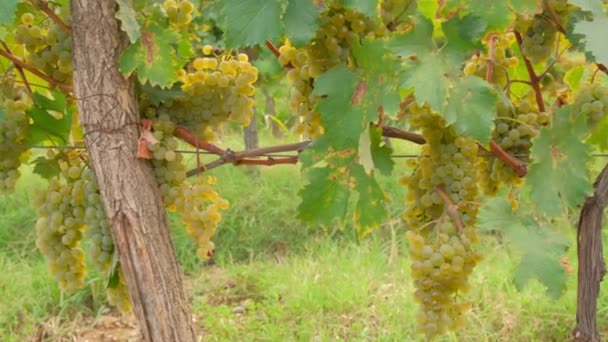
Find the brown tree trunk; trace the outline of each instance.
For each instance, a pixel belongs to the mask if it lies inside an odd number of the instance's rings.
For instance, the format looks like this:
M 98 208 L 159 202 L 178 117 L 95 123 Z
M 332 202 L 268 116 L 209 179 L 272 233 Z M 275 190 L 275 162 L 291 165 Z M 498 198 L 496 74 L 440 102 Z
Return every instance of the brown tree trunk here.
M 115 17 L 116 3 L 110 0 L 72 0 L 71 4 L 74 57 L 74 82 L 77 101 L 92 166 L 99 182 L 102 198 L 111 223 L 112 231 L 141 332 L 145 341 L 175 341 L 184 342 L 195 341 L 190 312 L 171 238 L 166 215 L 150 164 L 135 157 L 139 123 L 138 105 L 132 81 L 122 76 L 118 70 L 119 55 L 126 42 Z
M 257 123 L 255 115 L 251 119 L 250 124 L 244 128 L 244 139 L 245 149 L 248 150 L 254 149 L 259 147 L 259 140 L 258 136 Z
M 577 230 L 578 277 L 576 326 L 573 331 L 573 340 L 578 341 L 600 341 L 597 325 L 597 299 L 601 282 L 606 272 L 602 251 L 602 235 L 601 231 L 603 211 L 608 203 L 608 165 L 606 165 L 594 183 L 594 195 L 587 198 L 581 212 Z

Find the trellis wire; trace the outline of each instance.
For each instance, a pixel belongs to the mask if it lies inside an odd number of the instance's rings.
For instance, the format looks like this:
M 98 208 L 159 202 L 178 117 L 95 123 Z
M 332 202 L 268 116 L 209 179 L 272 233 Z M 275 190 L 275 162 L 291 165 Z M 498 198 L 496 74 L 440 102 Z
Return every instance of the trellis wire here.
M 31 149 L 51 149 L 82 150 L 86 150 L 86 147 L 82 146 L 72 146 L 68 145 L 58 146 L 34 145 L 25 145 L 24 147 Z M 216 155 L 218 154 L 202 150 L 183 150 L 179 149 L 174 151 L 177 153 L 185 154 L 202 155 Z M 263 154 L 258 157 L 273 157 L 277 158 L 292 157 L 298 156 L 291 154 L 269 154 Z M 420 156 L 419 154 L 394 154 L 390 157 L 399 159 L 400 158 L 416 158 Z M 608 153 L 594 153 L 590 156 L 598 158 L 603 158 L 608 157 Z M 487 152 L 479 155 L 485 157 L 494 156 L 492 153 Z M 516 154 L 512 157 L 529 157 L 529 155 Z

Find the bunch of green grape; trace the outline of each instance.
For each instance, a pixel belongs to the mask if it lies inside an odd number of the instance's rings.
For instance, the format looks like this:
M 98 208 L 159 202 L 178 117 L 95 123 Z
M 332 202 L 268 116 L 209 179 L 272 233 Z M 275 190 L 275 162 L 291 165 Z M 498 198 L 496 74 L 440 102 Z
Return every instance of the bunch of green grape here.
M 333 1 L 326 10 L 321 13 L 319 28 L 311 43 L 302 48 L 295 48 L 287 41 L 279 49 L 280 54 L 279 61 L 284 68 L 288 69 L 287 78 L 292 85 L 289 104 L 292 111 L 296 113 L 300 120 L 294 132 L 313 138 L 320 136 L 324 133 L 319 114 L 315 109 L 316 98 L 312 94 L 314 80 L 321 74 L 335 65 L 348 61 L 351 54 L 351 47 L 355 41 L 367 36 L 373 37 L 385 35 L 386 27 L 378 24 L 363 14 L 353 9 L 344 7 L 339 2 Z
M 451 126 L 446 126 L 445 121 L 438 114 L 431 111 L 429 107 L 412 104 L 409 108 L 411 123 L 413 127 L 420 129 L 427 142 L 423 147 L 420 157 L 416 160 L 413 174 L 402 182 L 408 186 L 407 202 L 408 206 L 404 218 L 409 228 L 406 236 L 410 247 L 409 251 L 412 262 L 411 268 L 416 288 L 415 297 L 420 306 L 417 317 L 417 329 L 429 339 L 442 334 L 449 330 L 458 329 L 466 323 L 466 314 L 471 304 L 463 300 L 460 294 L 469 291 L 468 277 L 480 259 L 480 255 L 472 249 L 478 239 L 474 228 L 478 207 L 475 163 L 479 147 L 473 139 L 458 135 Z
M 492 77 L 491 82 L 505 87 L 508 77 L 508 70 L 514 67 L 519 63 L 518 58 L 514 56 L 510 48 L 515 41 L 515 37 L 513 33 L 507 33 L 494 38 L 494 57 L 492 61 L 489 60 L 489 52 L 484 52 L 478 55 L 475 55 L 466 63 L 463 71 L 465 75 L 475 75 L 483 79 L 486 79 L 488 68 L 491 64 L 492 70 Z
M 36 224 L 37 239 L 36 244 L 47 260 L 49 271 L 58 281 L 62 289 L 71 292 L 83 287 L 86 274 L 85 255 L 80 245 L 85 227 L 86 199 L 87 201 L 86 182 L 82 176 L 85 166 L 81 158 L 72 155 L 67 161 L 61 159 L 59 163 L 61 170 L 60 175 L 50 180 L 47 188 L 43 191 L 34 193 L 33 203 L 38 217 Z
M 299 135 L 304 135 L 311 138 L 317 137 L 323 134 L 324 130 L 321 124 L 320 115 L 315 109 L 316 97 L 312 94 L 313 90 L 313 80 L 321 74 L 321 67 L 317 64 L 309 64 L 310 60 L 308 53 L 306 49 L 298 49 L 294 47 L 288 42 L 287 42 L 279 48 L 280 55 L 278 60 L 283 67 L 288 67 L 287 78 L 292 87 L 290 93 L 289 103 L 290 109 L 299 117 L 299 122 L 295 128 L 295 133 Z
M 85 219 L 86 229 L 85 234 L 89 241 L 89 255 L 95 267 L 103 273 L 107 272 L 111 264 L 115 250 L 109 223 L 101 198 L 96 178 L 92 171 L 88 168 L 83 171 L 82 177 L 86 184 L 85 190 L 86 194 L 86 202 Z
M 173 136 L 175 125 L 167 115 L 163 115 L 153 123 L 154 134 L 158 143 L 149 143 L 149 148 L 153 155 L 153 164 L 156 177 L 164 202 L 169 211 L 178 213 L 190 236 L 198 244 L 198 255 L 204 259 L 210 258 L 214 251 L 214 246 L 211 240 L 221 219 L 220 210 L 228 209 L 228 202 L 219 196 L 212 186 L 216 180 L 212 177 L 207 178 L 197 177 L 192 183 L 186 182 L 186 167 L 182 154 L 176 153 L 177 141 Z
M 0 194 L 12 192 L 20 175 L 19 168 L 26 155 L 27 148 L 23 144 L 28 135 L 29 127 L 29 118 L 25 111 L 31 106 L 31 101 L 17 88 L 11 75 L 8 74 L 0 79 L 0 111 L 5 113 L 0 119 Z
M 608 115 L 608 87 L 598 82 L 592 83 L 584 83 L 576 92 L 573 97 L 573 107 L 572 112 L 575 114 L 582 114 L 586 116 L 589 126 L 593 128 L 600 121 Z
M 154 106 L 147 102 L 141 103 L 146 116 L 151 118 L 167 115 L 178 125 L 187 127 L 198 136 L 204 136 L 208 140 L 213 140 L 213 131 L 229 120 L 236 121 L 244 126 L 248 125 L 254 114 L 254 101 L 253 96 L 256 90 L 254 84 L 258 77 L 258 70 L 250 64 L 247 54 L 239 54 L 235 57 L 228 55 L 196 58 L 187 70 L 182 70 L 180 76 L 182 84 L 182 89 L 187 96 L 177 98 L 170 102 Z M 212 49 L 203 48 L 204 52 L 213 53 Z
M 519 105 L 514 107 L 500 102 L 497 107 L 497 118 L 495 121 L 495 128 L 492 133 L 492 139 L 504 150 L 512 156 L 523 162 L 529 162 L 530 151 L 532 144 L 531 140 L 538 135 L 540 126 L 547 125 L 550 118 L 547 113 L 540 113 L 531 105 L 529 101 L 522 101 Z M 480 181 L 480 185 L 486 194 L 491 195 L 496 194 L 501 185 L 505 184 L 515 186 L 521 186 L 523 179 L 519 177 L 511 167 L 507 165 L 501 160 L 493 156 L 481 156 L 478 160 L 478 165 Z
M 28 54 L 26 60 L 32 65 L 57 81 L 63 83 L 71 83 L 72 75 L 72 46 L 71 37 L 57 25 L 53 21 L 48 21 L 47 27 L 37 26 L 34 21 L 34 16 L 30 13 L 24 13 L 21 17 L 21 23 L 18 27 L 16 33 L 16 41 L 24 46 Z M 66 24 L 69 24 L 69 16 L 66 16 Z
M 541 62 L 545 60 L 554 53 L 558 35 L 558 26 L 565 27 L 571 9 L 566 0 L 550 0 L 548 1 L 543 1 L 543 11 L 533 16 L 531 20 L 521 17 L 516 18 L 515 30 L 522 32 L 523 38 L 521 48 L 524 55 L 533 63 Z M 556 24 L 555 20 L 559 21 Z
M 191 23 L 193 17 L 194 5 L 188 0 L 164 0 L 163 6 L 169 19 L 170 24 L 178 28 L 184 27 Z

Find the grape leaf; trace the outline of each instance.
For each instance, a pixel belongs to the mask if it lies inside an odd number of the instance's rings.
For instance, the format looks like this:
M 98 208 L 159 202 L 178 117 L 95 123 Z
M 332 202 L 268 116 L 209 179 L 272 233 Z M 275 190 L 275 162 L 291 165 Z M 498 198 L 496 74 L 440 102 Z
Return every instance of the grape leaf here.
M 64 145 L 69 141 L 69 137 L 72 124 L 73 110 L 66 107 L 66 100 L 64 95 L 60 92 L 53 92 L 53 98 L 48 98 L 41 94 L 36 92 L 32 94 L 32 99 L 34 103 L 33 107 L 27 111 L 28 116 L 32 119 L 26 144 L 34 145 L 54 137 L 60 139 Z M 59 114 L 60 118 L 50 114 L 52 112 Z
M 511 246 L 521 253 L 521 260 L 516 269 L 513 281 L 519 290 L 523 289 L 527 282 L 532 278 L 536 278 L 546 286 L 547 291 L 551 297 L 555 298 L 559 297 L 565 288 L 567 278 L 566 273 L 560 262 L 560 258 L 566 250 L 566 239 L 560 234 L 546 226 L 542 226 L 529 215 L 524 214 L 520 210 L 514 212 L 509 202 L 504 197 L 497 197 L 486 200 L 478 212 L 478 228 L 483 231 L 499 231 L 505 234 Z
M 355 210 L 354 217 L 358 232 L 362 236 L 368 233 L 374 228 L 381 224 L 386 219 L 387 211 L 385 204 L 386 200 L 386 196 L 374 177 L 373 174 L 367 174 L 363 168 L 359 165 L 354 164 L 350 169 L 352 175 L 355 179 L 355 189 L 359 194 Z
M 173 29 L 169 27 L 162 27 L 153 23 L 151 26 L 144 28 L 138 41 L 125 49 L 120 59 L 120 71 L 128 76 L 136 70 L 138 78 L 142 84 L 148 82 L 152 85 L 159 85 L 163 87 L 169 86 L 178 80 L 177 71 L 185 65 L 187 56 L 181 56 L 181 54 L 188 53 L 183 47 L 183 41 L 187 36 L 180 35 Z M 180 53 L 180 56 L 176 55 L 178 49 Z
M 405 75 L 404 81 L 401 88 L 414 88 L 415 97 L 417 102 L 422 104 L 427 102 L 434 111 L 441 112 L 445 105 L 449 83 L 446 77 L 446 70 L 448 67 L 438 54 L 429 54 L 420 60 L 412 62 L 412 66 Z
M 541 212 L 547 215 L 554 216 L 559 215 L 564 204 L 570 207 L 581 203 L 587 194 L 592 191 L 592 184 L 586 171 L 586 167 L 591 159 L 591 148 L 581 141 L 587 130 L 586 118 L 582 115 L 570 116 L 570 106 L 562 107 L 554 116 L 551 126 L 541 128 L 539 136 L 534 139 L 531 151 L 531 157 L 533 161 L 530 165 L 527 177 L 526 186 L 530 188 L 532 200 L 536 203 Z
M 487 31 L 493 31 L 500 32 L 507 28 L 512 22 L 513 18 L 513 14 L 509 9 L 507 1 L 470 0 L 468 8 L 470 14 L 482 18 L 487 24 Z
M 588 142 L 595 145 L 599 148 L 604 151 L 608 150 L 608 116 L 605 116 L 593 129 L 591 134 L 589 138 L 588 137 Z
M 431 21 L 421 17 L 414 17 L 413 20 L 414 28 L 411 30 L 404 33 L 397 33 L 388 41 L 388 48 L 401 57 L 409 57 L 428 54 L 436 48 L 436 46 L 432 38 L 433 34 L 433 25 Z
M 572 68 L 565 73 L 564 78 L 564 82 L 568 85 L 571 90 L 575 91 L 579 89 L 582 79 L 586 76 L 587 72 L 585 71 L 588 69 L 581 65 Z
M 120 278 L 120 272 L 121 268 L 120 263 L 118 256 L 118 253 L 113 253 L 112 263 L 110 268 L 108 272 L 106 288 L 117 288 L 119 284 Z
M 357 146 L 359 137 L 365 128 L 362 122 L 363 114 L 358 108 L 351 105 L 351 99 L 355 91 L 355 87 L 359 83 L 357 75 L 352 72 L 346 66 L 340 65 L 329 70 L 323 74 L 315 81 L 313 94 L 317 96 L 326 96 L 318 101 L 317 109 L 321 115 L 321 123 L 330 134 L 323 135 L 313 146 L 315 148 L 323 148 L 331 146 L 336 149 L 350 148 Z
M 279 1 L 275 0 L 224 0 L 221 12 L 226 46 L 232 48 L 256 45 L 264 43 L 267 39 L 273 41 L 279 39 L 283 33 L 283 27 L 281 24 L 281 5 Z
M 0 120 L 1 122 L 4 118 L 6 114 L 5 112 L 5 108 L 4 107 L 0 107 Z
M 302 201 L 298 207 L 298 217 L 303 220 L 313 223 L 321 224 L 331 222 L 332 219 L 344 217 L 346 213 L 350 191 L 349 187 L 338 179 L 340 172 L 327 167 L 321 168 L 312 168 L 308 171 L 308 175 L 309 184 L 302 189 L 299 193 L 301 197 Z
M 0 3 L 0 25 L 6 25 L 10 24 L 14 21 L 15 17 L 15 12 L 17 5 L 21 0 L 2 0 Z
M 468 15 L 464 17 L 455 16 L 451 18 L 443 24 L 443 28 L 447 41 L 447 47 L 450 51 L 450 53 L 455 55 L 459 53 L 467 58 L 472 54 L 473 50 L 479 49 L 479 50 L 483 49 L 482 39 L 488 24 L 478 17 Z
M 146 83 L 140 86 L 140 90 L 147 95 L 148 99 L 152 105 L 157 106 L 163 103 L 168 103 L 177 98 L 182 98 L 187 96 L 187 94 L 181 90 L 181 86 L 178 84 L 173 85 L 172 87 L 167 89 L 163 89 L 158 86 L 152 86 Z
M 580 20 L 575 23 L 573 32 L 578 35 L 584 36 L 579 40 L 584 46 L 586 51 L 590 53 L 598 63 L 608 63 L 608 45 L 606 43 L 604 35 L 608 26 L 608 15 L 604 14 L 604 10 L 600 0 L 589 0 L 585 1 L 575 1 L 571 3 L 581 6 L 581 8 L 592 12 L 593 16 L 593 21 Z
M 377 12 L 377 6 L 378 2 L 375 0 L 340 0 L 340 3 L 347 7 L 352 8 L 373 18 Z
M 535 14 L 539 7 L 539 2 L 536 0 L 510 0 L 511 10 L 516 13 L 525 15 L 530 16 Z
M 417 6 L 419 10 L 423 15 L 426 18 L 430 20 L 434 19 L 436 15 L 436 13 L 439 7 L 438 1 L 434 0 L 418 0 L 417 2 Z
M 285 27 L 285 33 L 287 37 L 294 46 L 298 47 L 307 44 L 314 36 L 318 26 L 320 10 L 315 6 L 312 1 L 293 0 L 289 0 L 286 11 L 284 15 L 283 20 Z
M 485 81 L 477 77 L 471 76 L 464 76 L 451 90 L 449 94 L 448 101 L 444 116 L 448 124 L 453 124 L 459 134 L 470 136 L 485 145 L 489 143 L 492 127 L 493 129 L 498 97 L 492 87 Z
M 362 166 L 367 174 L 370 174 L 374 168 L 374 163 L 371 150 L 371 146 L 370 127 L 367 128 L 360 136 L 358 149 L 359 161 Z
M 116 0 L 119 6 L 119 9 L 116 14 L 116 18 L 120 20 L 121 24 L 121 29 L 126 32 L 128 36 L 131 43 L 135 43 L 139 39 L 141 32 L 141 27 L 137 20 L 137 14 L 132 5 L 132 0 Z
M 58 163 L 57 159 L 48 159 L 44 157 L 38 157 L 29 164 L 34 164 L 33 173 L 38 175 L 48 180 L 60 174 L 61 170 Z
M 387 175 L 391 175 L 395 164 L 392 158 L 392 148 L 384 143 L 382 136 L 382 128 L 374 126 L 370 127 L 370 140 L 371 154 L 375 168 L 379 170 L 382 174 Z

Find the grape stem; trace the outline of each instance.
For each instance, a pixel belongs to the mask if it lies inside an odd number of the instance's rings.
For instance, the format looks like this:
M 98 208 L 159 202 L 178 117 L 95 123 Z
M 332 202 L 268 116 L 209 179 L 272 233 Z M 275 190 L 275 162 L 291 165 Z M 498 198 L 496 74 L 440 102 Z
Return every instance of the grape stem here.
M 26 70 L 39 77 L 47 82 L 52 85 L 58 87 L 67 92 L 73 92 L 73 88 L 54 79 L 36 68 L 14 56 L 13 54 L 3 49 L 0 49 L 0 55 L 11 61 L 15 66 Z
M 175 136 L 191 145 L 192 146 L 198 149 L 200 149 L 222 156 L 225 152 L 224 150 L 217 146 L 208 142 L 202 140 L 197 137 L 185 127 L 177 127 L 174 132 L 174 136 Z
M 39 9 L 44 13 L 63 30 L 66 34 L 71 35 L 71 28 L 60 18 L 55 14 L 53 10 L 49 7 L 47 3 L 42 1 L 34 1 L 30 0 L 29 2 L 33 5 L 37 7 Z
M 492 83 L 493 79 L 493 75 L 495 60 L 495 48 L 496 36 L 495 34 L 491 34 L 488 38 L 489 43 L 488 62 L 488 63 L 486 71 L 486 80 L 488 83 Z
M 522 47 L 523 39 L 520 32 L 514 31 L 515 36 L 527 70 L 529 75 L 531 85 L 535 93 L 536 101 L 538 106 L 539 112 L 545 112 L 546 110 L 544 101 L 542 97 L 542 92 L 540 86 L 540 80 L 538 76 L 535 72 L 532 64 L 530 61 L 523 53 Z
M 19 73 L 28 92 L 31 96 L 32 92 L 31 85 L 27 79 L 22 67 L 15 65 L 15 67 Z M 4 48 L 8 53 L 12 54 L 12 52 L 9 47 L 4 41 L 0 41 L 0 42 Z
M 451 217 L 460 233 L 463 233 L 464 229 L 463 225 L 460 219 L 458 212 L 458 206 L 452 202 L 445 190 L 442 186 L 438 186 L 434 189 L 445 203 L 445 210 L 447 214 Z
M 496 157 L 500 159 L 514 170 L 519 177 L 524 177 L 527 173 L 527 166 L 522 162 L 512 156 L 507 152 L 499 145 L 495 141 L 491 140 L 490 143 L 490 150 Z

